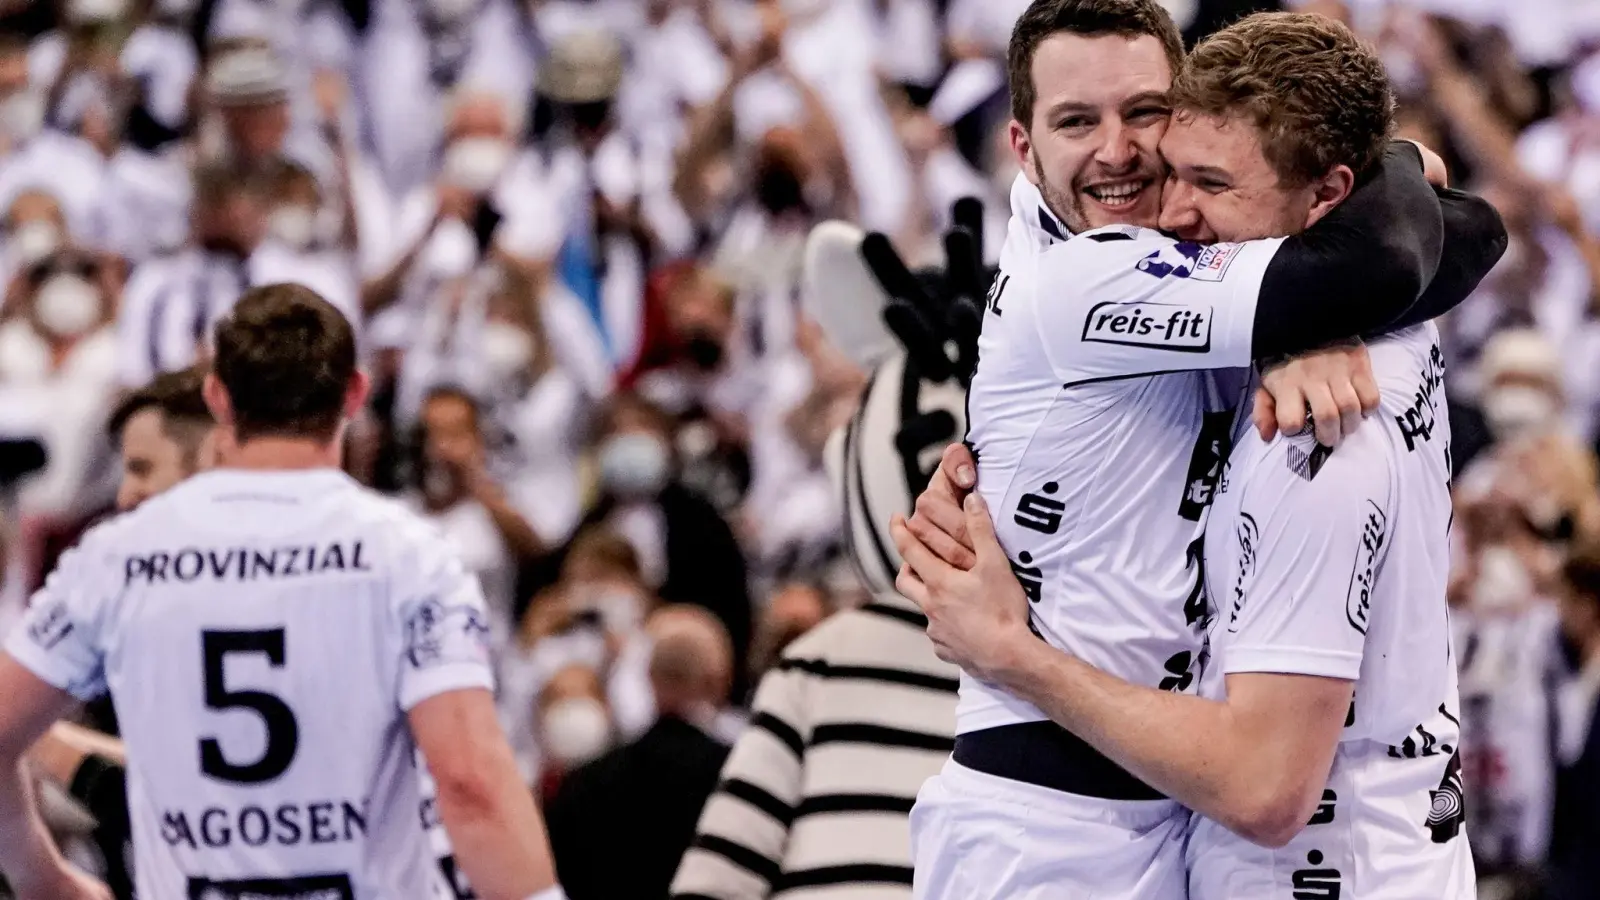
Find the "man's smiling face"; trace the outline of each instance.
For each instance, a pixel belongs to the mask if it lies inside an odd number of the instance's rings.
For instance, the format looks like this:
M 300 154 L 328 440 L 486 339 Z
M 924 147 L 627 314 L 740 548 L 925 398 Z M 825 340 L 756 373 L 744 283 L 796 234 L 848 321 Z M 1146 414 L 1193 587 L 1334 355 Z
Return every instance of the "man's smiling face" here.
M 1173 72 L 1162 42 L 1153 36 L 1102 35 L 1090 37 L 1062 31 L 1040 42 L 1031 65 L 1036 98 L 1027 128 L 1014 120 L 1010 127 L 1011 144 L 1025 174 L 1038 187 L 1051 211 L 1074 233 L 1114 224 L 1156 226 L 1161 208 L 1161 192 L 1165 171 L 1157 150 L 1170 118 L 1166 95 L 1171 86 Z

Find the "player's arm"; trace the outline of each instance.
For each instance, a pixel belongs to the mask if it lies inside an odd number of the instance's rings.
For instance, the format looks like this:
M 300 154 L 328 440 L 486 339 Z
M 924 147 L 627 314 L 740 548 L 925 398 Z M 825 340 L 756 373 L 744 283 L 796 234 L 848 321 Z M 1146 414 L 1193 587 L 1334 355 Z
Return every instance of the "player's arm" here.
M 97 757 L 110 765 L 126 766 L 126 758 L 123 743 L 118 739 L 72 723 L 61 721 L 53 724 L 44 735 L 28 751 L 27 758 L 37 771 L 61 785 L 70 787 L 85 762 Z
M 907 566 L 896 585 L 929 614 L 929 632 L 941 656 L 1029 701 L 1152 786 L 1253 841 L 1270 846 L 1285 844 L 1303 827 L 1319 799 L 1348 710 L 1360 664 L 1364 636 L 1347 621 L 1347 594 L 1357 560 L 1371 561 L 1370 515 L 1387 500 L 1386 467 L 1352 452 L 1341 470 L 1271 492 L 1284 498 L 1250 530 L 1255 569 L 1244 580 L 1245 597 L 1223 596 L 1220 627 L 1239 631 L 1221 663 L 1228 674 L 1226 703 L 1135 686 L 1106 674 L 1036 639 L 1027 628 L 1027 602 L 994 535 L 986 507 L 975 494 L 967 500 L 966 522 L 978 559 L 970 573 L 943 564 L 897 521 L 892 531 Z
M 501 729 L 490 692 L 483 688 L 447 691 L 417 703 L 408 713 L 409 726 L 437 785 L 437 807 L 457 861 L 478 896 L 498 900 L 520 900 L 554 888 L 555 878 L 545 830 L 530 791 L 522 784 L 512 751 Z
M 401 665 L 397 703 L 407 712 L 409 727 L 437 785 L 437 807 L 458 863 L 477 895 L 488 900 L 560 897 L 543 822 L 521 777 L 494 708 L 485 603 L 477 581 L 452 554 L 426 539 L 418 541 L 411 560 L 420 571 L 406 573 L 396 584 L 407 589 L 393 618 L 391 638 Z
M 24 757 L 51 725 L 78 701 L 90 699 L 104 691 L 102 654 L 99 642 L 106 592 L 96 584 L 96 532 L 89 533 L 78 548 L 65 553 L 43 588 L 32 599 L 25 615 L 8 636 L 0 660 L 0 734 L 0 868 L 22 897 L 103 897 L 105 888 L 71 869 L 53 845 L 35 808 L 29 777 L 24 772 Z

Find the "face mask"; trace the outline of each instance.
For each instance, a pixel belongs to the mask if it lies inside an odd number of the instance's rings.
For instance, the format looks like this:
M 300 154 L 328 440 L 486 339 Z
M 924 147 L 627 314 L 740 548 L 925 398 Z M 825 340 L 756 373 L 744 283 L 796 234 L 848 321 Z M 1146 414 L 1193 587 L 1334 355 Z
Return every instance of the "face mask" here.
M 661 440 L 651 435 L 641 434 L 626 434 L 611 438 L 600 448 L 599 461 L 602 482 L 611 493 L 624 498 L 644 498 L 656 495 L 668 483 L 670 462 L 667 449 Z
M 1491 433 L 1499 441 L 1506 441 L 1548 425 L 1559 413 L 1557 401 L 1546 391 L 1528 385 L 1510 385 L 1489 389 L 1482 401 L 1483 412 Z
M 1478 579 L 1473 591 L 1473 608 L 1479 612 L 1499 612 L 1517 608 L 1528 601 L 1535 591 L 1532 579 L 1517 553 L 1504 545 L 1485 548 L 1480 554 Z
M 542 720 L 539 734 L 541 746 L 550 757 L 566 768 L 571 768 L 593 759 L 605 752 L 610 742 L 611 724 L 605 708 L 598 700 L 588 697 L 574 697 L 557 701 L 546 710 Z
M 316 238 L 317 220 L 314 210 L 298 205 L 290 205 L 277 208 L 268 217 L 267 226 L 268 234 L 297 251 L 309 250 Z
M 643 605 L 639 596 L 631 591 L 596 586 L 582 592 L 578 605 L 581 610 L 587 611 L 591 610 L 598 614 L 605 628 L 612 633 L 628 633 L 636 630 L 643 622 Z
M 24 90 L 10 95 L 0 102 L 0 131 L 14 143 L 26 142 L 39 133 L 43 126 L 45 115 L 45 103 L 43 97 L 30 90 Z
M 510 162 L 514 151 L 510 143 L 501 139 L 486 137 L 472 137 L 459 140 L 450 145 L 442 162 L 442 174 L 447 183 L 479 195 L 487 194 L 495 185 Z
M 95 286 L 80 276 L 69 274 L 58 274 L 51 277 L 40 287 L 35 299 L 35 309 L 39 324 L 50 334 L 59 338 L 74 337 L 87 331 L 100 316 L 100 293 Z
M 493 379 L 498 383 L 514 379 L 526 373 L 534 360 L 534 348 L 531 336 L 521 329 L 504 322 L 490 322 L 485 325 L 479 349 L 485 365 Z
M 448 507 L 461 498 L 465 493 L 456 468 L 425 459 L 422 466 L 422 475 L 419 488 L 430 505 L 440 508 Z
M 52 255 L 62 246 L 62 235 L 55 223 L 45 220 L 30 220 L 19 225 L 12 233 L 7 243 L 7 251 L 14 266 L 19 269 L 28 268 Z
M 477 263 L 479 255 L 478 243 L 471 229 L 464 223 L 456 219 L 447 219 L 436 227 L 420 261 L 425 270 L 435 278 L 444 279 L 456 278 L 470 272 Z
M 723 351 L 721 344 L 711 337 L 701 334 L 691 336 L 686 342 L 685 351 L 691 361 L 695 366 L 703 371 L 709 371 L 717 368 L 722 359 Z

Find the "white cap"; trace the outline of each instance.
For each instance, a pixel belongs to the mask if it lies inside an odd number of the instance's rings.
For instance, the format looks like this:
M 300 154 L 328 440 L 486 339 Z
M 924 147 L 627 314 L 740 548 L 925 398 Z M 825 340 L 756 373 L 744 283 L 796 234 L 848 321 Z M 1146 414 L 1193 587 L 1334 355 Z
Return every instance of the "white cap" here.
M 72 24 L 88 24 L 115 21 L 124 17 L 128 9 L 128 0 L 68 0 L 65 11 L 65 18 Z
M 270 48 L 262 47 L 246 47 L 222 55 L 211 66 L 206 79 L 206 88 L 220 105 L 247 105 L 281 99 L 287 95 L 288 85 L 285 68 Z
M 1559 385 L 1562 380 L 1560 354 L 1554 344 L 1539 331 L 1527 328 L 1513 328 L 1496 333 L 1486 344 L 1480 362 L 1481 383 L 1489 384 L 1501 377 L 1512 374 L 1541 379 Z

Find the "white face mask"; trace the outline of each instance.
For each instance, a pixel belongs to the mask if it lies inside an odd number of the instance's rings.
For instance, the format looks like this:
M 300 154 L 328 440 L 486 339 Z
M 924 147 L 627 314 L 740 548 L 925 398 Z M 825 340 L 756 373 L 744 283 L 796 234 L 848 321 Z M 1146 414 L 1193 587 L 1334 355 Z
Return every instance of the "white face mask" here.
M 601 480 L 607 489 L 618 497 L 630 499 L 641 499 L 653 496 L 666 486 L 669 476 L 670 459 L 667 448 L 661 440 L 651 435 L 635 433 L 613 437 L 600 447 L 599 456 Z
M 594 585 L 578 593 L 577 608 L 581 611 L 593 611 L 597 613 L 607 631 L 618 634 L 626 634 L 636 631 L 642 623 L 644 615 L 644 603 L 637 593 L 624 589 L 602 585 Z
M 449 146 L 442 161 L 442 176 L 447 183 L 478 195 L 485 195 L 494 187 L 511 161 L 514 150 L 509 142 L 493 137 L 469 137 L 456 141 Z
M 541 747 L 551 758 L 566 768 L 571 768 L 598 757 L 608 749 L 611 736 L 611 723 L 604 706 L 596 699 L 589 697 L 572 697 L 555 702 L 544 712 L 539 733 Z
M 1532 577 L 1516 552 L 1505 546 L 1494 546 L 1484 549 L 1479 556 L 1478 580 L 1473 589 L 1473 609 L 1479 612 L 1501 612 L 1517 608 L 1530 600 L 1535 592 Z
M 101 310 L 100 292 L 93 284 L 76 274 L 58 274 L 50 277 L 40 288 L 35 298 L 35 310 L 40 326 L 53 336 L 59 338 L 75 337 L 84 333 L 98 320 Z
M 0 101 L 0 131 L 16 145 L 30 140 L 42 130 L 45 117 L 45 101 L 42 96 L 31 90 L 24 90 L 12 94 Z
M 1503 442 L 1549 426 L 1560 413 L 1558 401 L 1546 391 L 1527 385 L 1507 385 L 1492 388 L 1483 396 L 1482 409 L 1489 428 L 1496 440 Z
M 439 223 L 423 252 L 420 262 L 427 274 L 440 279 L 453 279 L 469 273 L 478 262 L 479 254 L 477 239 L 473 232 L 465 223 L 453 218 Z
M 297 251 L 307 251 L 317 239 L 317 217 L 314 211 L 306 207 L 298 205 L 290 205 L 277 208 L 268 217 L 267 226 L 268 234 Z
M 486 368 L 495 382 L 502 383 L 525 374 L 534 361 L 535 350 L 531 335 L 519 328 L 506 322 L 492 321 L 485 324 L 479 349 Z
M 56 224 L 47 220 L 31 220 L 18 226 L 9 237 L 6 248 L 12 264 L 18 269 L 24 269 L 44 260 L 56 252 L 62 246 L 62 234 Z

